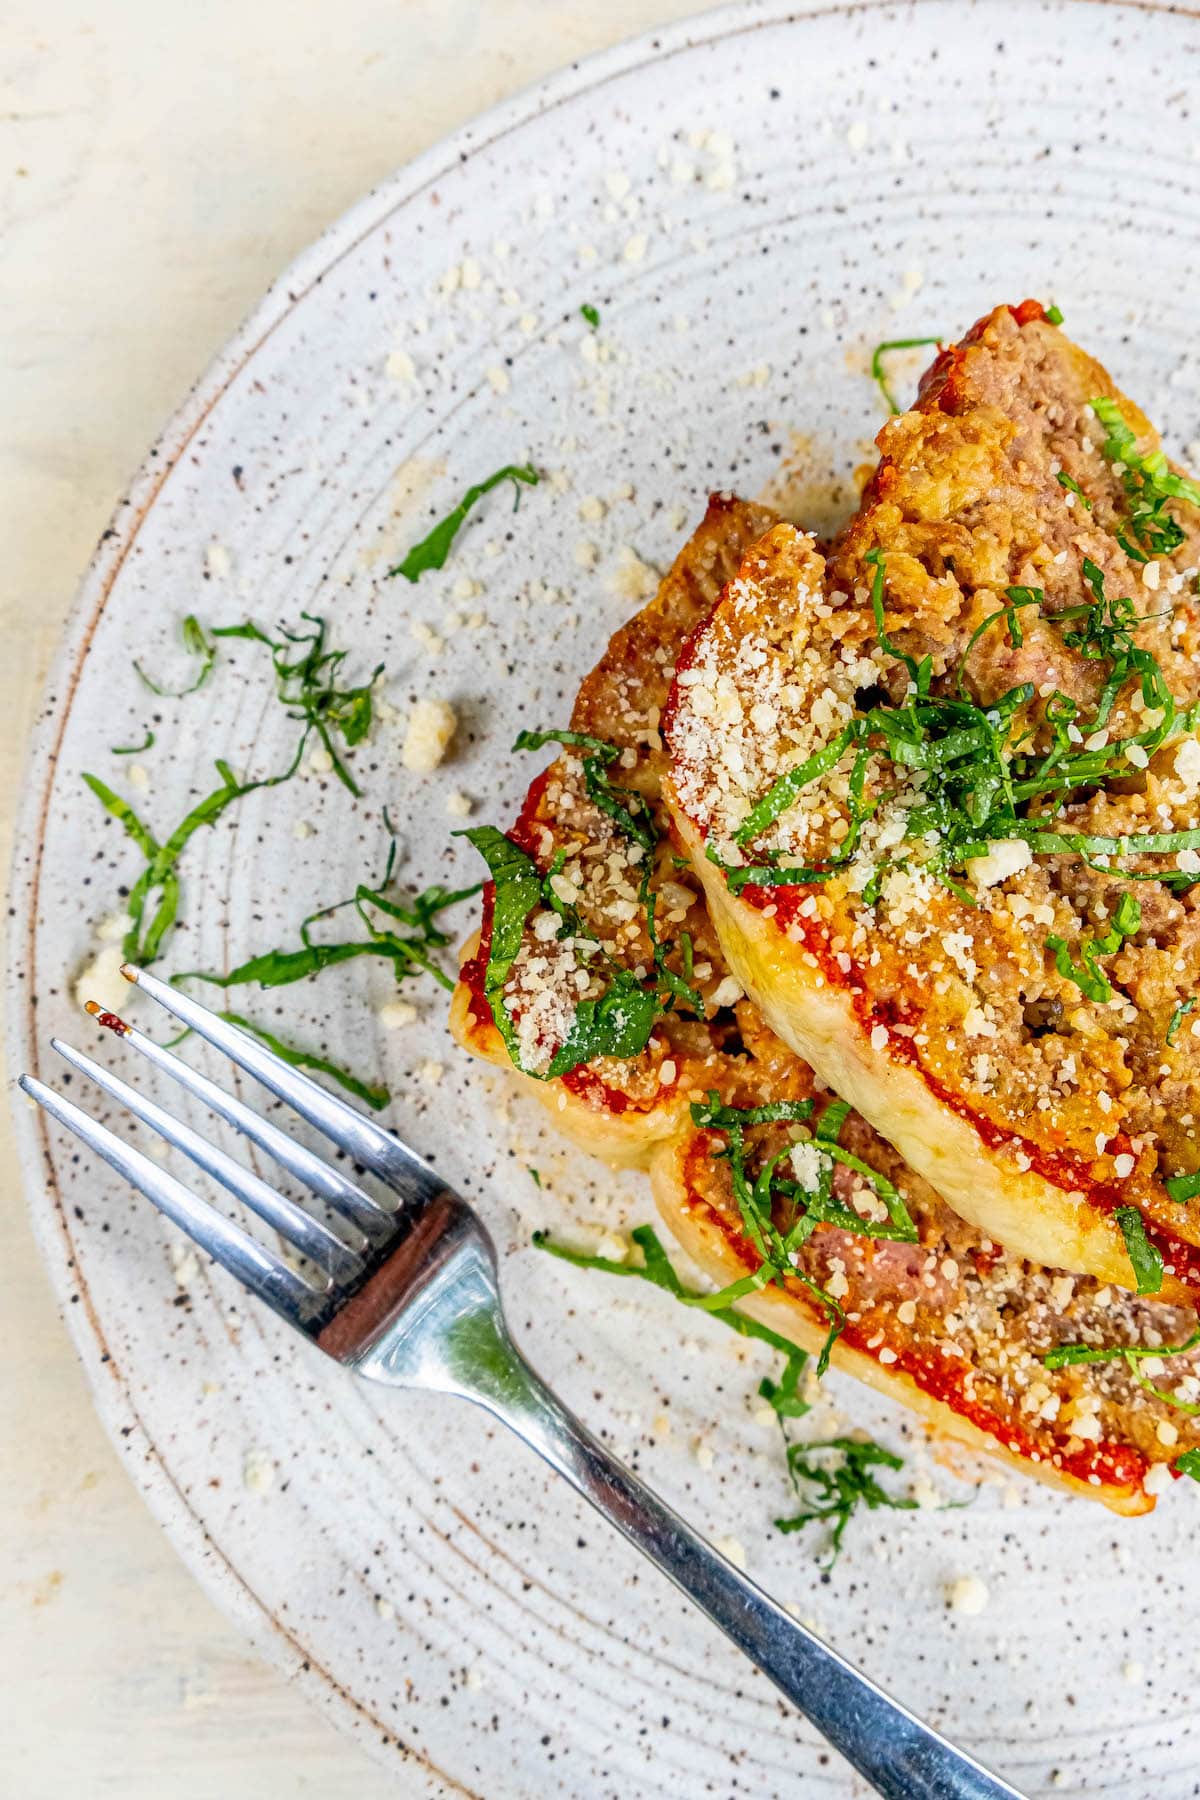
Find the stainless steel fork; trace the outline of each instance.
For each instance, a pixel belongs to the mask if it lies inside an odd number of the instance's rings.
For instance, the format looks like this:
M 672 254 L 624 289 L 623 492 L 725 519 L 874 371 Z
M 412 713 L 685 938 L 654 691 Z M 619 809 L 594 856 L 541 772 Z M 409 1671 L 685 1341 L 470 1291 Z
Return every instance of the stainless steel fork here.
M 561 1403 L 515 1348 L 502 1315 L 492 1241 L 472 1210 L 427 1163 L 384 1129 L 194 1000 L 142 970 L 124 972 L 179 1020 L 222 1051 L 396 1196 L 390 1207 L 116 1015 L 89 1007 L 105 1025 L 275 1160 L 345 1223 L 335 1231 L 105 1068 L 57 1039 L 52 1046 L 69 1063 L 248 1206 L 306 1257 L 315 1275 L 303 1275 L 151 1159 L 42 1082 L 22 1075 L 19 1086 L 130 1182 L 241 1283 L 346 1369 L 386 1384 L 436 1390 L 472 1399 L 514 1430 L 686 1593 L 780 1689 L 874 1787 L 892 1800 L 1022 1800 L 1018 1793 L 921 1722 L 769 1598 L 609 1453 Z

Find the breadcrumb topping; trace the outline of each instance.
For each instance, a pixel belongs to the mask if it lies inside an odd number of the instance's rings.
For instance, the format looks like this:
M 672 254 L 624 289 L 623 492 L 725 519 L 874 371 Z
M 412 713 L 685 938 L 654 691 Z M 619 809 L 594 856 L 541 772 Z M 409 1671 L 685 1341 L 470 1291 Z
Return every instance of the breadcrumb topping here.
M 1089 397 L 1113 393 L 1106 373 L 1049 327 L 999 310 L 937 368 L 917 411 L 894 419 L 880 434 L 881 464 L 858 514 L 824 559 L 811 538 L 784 524 L 763 536 L 682 660 L 668 711 L 673 803 L 703 834 L 708 855 L 736 872 L 754 864 L 764 879 L 739 891 L 819 965 L 817 984 L 836 976 L 864 1004 L 872 1050 L 916 1061 L 937 1092 L 954 1094 L 986 1127 L 1070 1164 L 1064 1186 L 1117 1185 L 1160 1228 L 1200 1243 L 1200 1221 L 1165 1193 L 1163 1181 L 1200 1171 L 1200 1039 L 1177 1020 L 1200 986 L 1200 887 L 1182 890 L 1159 878 L 1200 875 L 1200 852 L 1045 851 L 1023 838 L 992 839 L 958 866 L 946 866 L 940 829 L 929 826 L 931 772 L 908 764 L 877 737 L 853 790 L 860 737 L 837 749 L 846 728 L 879 708 L 912 703 L 918 668 L 931 701 L 969 700 L 980 717 L 1017 692 L 1009 739 L 1032 758 L 1095 750 L 1165 726 L 1131 664 L 1100 728 L 1091 731 L 1114 660 L 1086 636 L 1098 618 L 1095 587 L 1134 609 L 1128 641 L 1154 661 L 1175 700 L 1179 720 L 1159 745 L 1131 744 L 1111 776 L 1030 802 L 1033 831 L 1101 840 L 1200 831 L 1200 736 L 1185 711 L 1200 699 L 1200 513 L 1183 497 L 1171 503 L 1181 542 L 1143 567 L 1129 553 L 1129 497 Z M 754 833 L 744 829 L 787 774 L 829 756 Z M 1136 407 L 1117 397 L 1141 445 L 1158 442 Z M 873 585 L 882 565 L 883 626 L 873 614 Z M 772 867 L 793 871 L 792 886 L 772 887 Z M 1064 473 L 1088 496 L 1087 509 L 1061 484 Z M 1003 610 L 1018 595 L 1015 635 Z

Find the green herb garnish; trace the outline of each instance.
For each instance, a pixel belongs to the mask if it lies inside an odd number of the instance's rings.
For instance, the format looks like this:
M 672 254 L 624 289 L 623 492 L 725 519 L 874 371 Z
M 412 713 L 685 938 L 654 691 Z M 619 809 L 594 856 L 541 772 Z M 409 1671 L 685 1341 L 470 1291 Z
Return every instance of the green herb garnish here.
M 1113 998 L 1113 989 L 1106 975 L 1098 966 L 1097 957 L 1116 953 L 1125 939 L 1135 935 L 1141 924 L 1141 905 L 1130 893 L 1123 893 L 1114 912 L 1109 931 L 1082 943 L 1083 966 L 1073 962 L 1066 940 L 1056 934 L 1048 934 L 1045 946 L 1054 953 L 1057 972 L 1077 985 L 1088 998 L 1099 1004 L 1105 1004 Z
M 348 1092 L 375 1110 L 379 1110 L 389 1104 L 390 1091 L 380 1085 L 364 1082 L 342 1067 L 319 1055 L 298 1049 L 284 1042 L 271 1032 L 238 1014 L 224 1011 L 218 1016 L 252 1034 L 289 1065 L 327 1075 Z
M 1094 1364 L 1120 1360 L 1135 1361 L 1150 1358 L 1166 1359 L 1189 1351 L 1200 1344 L 1200 1327 L 1181 1344 L 1157 1348 L 1137 1345 L 1125 1346 L 1093 1347 L 1080 1343 L 1058 1346 L 1042 1355 L 1041 1359 L 1048 1370 L 1083 1364 Z
M 1077 481 L 1065 471 L 1061 470 L 1056 473 L 1055 478 L 1058 484 L 1076 496 L 1087 510 L 1093 510 L 1093 502 L 1087 497 Z
M 960 697 L 966 698 L 965 685 L 966 666 L 972 650 L 982 635 L 994 624 L 1003 618 L 1007 623 L 1009 640 L 1012 647 L 1019 648 L 1024 644 L 1022 624 L 1019 616 L 1021 609 L 1031 606 L 1041 607 L 1044 602 L 1044 590 L 1014 585 L 1006 590 L 1006 605 L 987 615 L 973 631 L 964 649 L 957 675 L 957 686 Z
M 779 1384 L 763 1380 L 759 1390 L 781 1417 L 799 1417 L 810 1408 L 798 1395 L 797 1382 L 808 1360 L 808 1353 L 747 1314 L 733 1310 L 732 1306 L 707 1304 L 715 1297 L 684 1288 L 652 1226 L 637 1226 L 629 1235 L 642 1253 L 642 1264 L 623 1262 L 575 1250 L 551 1241 L 544 1230 L 533 1233 L 534 1246 L 578 1267 L 597 1270 L 616 1276 L 642 1279 L 668 1292 L 679 1301 L 694 1306 L 705 1303 L 701 1309 L 742 1336 L 765 1343 L 785 1356 L 785 1367 Z
M 1185 1401 L 1159 1388 L 1138 1369 L 1135 1362 L 1127 1359 L 1129 1373 L 1137 1385 L 1169 1407 L 1191 1417 L 1200 1417 L 1200 1404 Z
M 153 731 L 148 729 L 144 741 L 139 745 L 110 747 L 110 754 L 121 756 L 142 754 L 152 748 L 155 742 L 155 735 Z
M 1177 1472 L 1200 1482 L 1200 1449 L 1191 1449 L 1181 1454 L 1172 1465 Z
M 1151 654 L 1134 646 L 1133 634 L 1144 622 L 1130 597 L 1106 598 L 1103 573 L 1091 558 L 1085 557 L 1082 564 L 1083 578 L 1092 595 L 1092 602 L 1066 608 L 1054 616 L 1059 624 L 1075 619 L 1081 623 L 1063 633 L 1064 642 L 1089 660 L 1109 660 L 1113 665 L 1092 722 L 1095 729 L 1105 725 L 1119 692 L 1131 675 L 1139 675 L 1145 706 L 1174 711 L 1174 703 L 1156 659 Z
M 917 1230 L 899 1193 L 886 1177 L 841 1147 L 838 1137 L 850 1109 L 840 1100 L 827 1104 L 810 1138 L 805 1135 L 798 1142 L 811 1142 L 817 1158 L 816 1183 L 805 1185 L 780 1172 L 780 1165 L 797 1147 L 797 1141 L 789 1141 L 752 1177 L 746 1168 L 746 1131 L 753 1126 L 783 1122 L 803 1127 L 812 1115 L 812 1101 L 783 1101 L 752 1108 L 726 1107 L 714 1091 L 705 1102 L 692 1102 L 691 1115 L 696 1126 L 724 1134 L 734 1196 L 748 1239 L 763 1260 L 757 1273 L 723 1291 L 720 1297 L 737 1298 L 734 1288 L 749 1292 L 748 1284 L 800 1282 L 814 1295 L 831 1324 L 819 1361 L 817 1374 L 823 1374 L 833 1345 L 845 1322 L 841 1308 L 831 1295 L 797 1266 L 798 1253 L 817 1226 L 823 1224 L 860 1235 L 907 1242 L 917 1241 Z M 839 1162 L 863 1176 L 886 1207 L 887 1223 L 866 1220 L 833 1194 L 833 1165 Z M 777 1207 L 787 1223 L 782 1228 L 775 1223 Z
M 213 825 L 233 802 L 260 788 L 275 786 L 291 778 L 299 761 L 299 750 L 290 765 L 281 775 L 239 783 L 226 761 L 218 759 L 215 766 L 223 784 L 195 805 L 161 845 L 130 805 L 96 776 L 85 772 L 83 780 L 105 808 L 122 826 L 145 858 L 146 865 L 131 890 L 125 907 L 131 922 L 122 944 L 125 960 L 147 966 L 157 958 L 166 935 L 177 920 L 180 892 L 177 866 L 181 853 L 194 833 L 204 826 Z M 158 896 L 148 924 L 145 919 L 148 902 Z
M 568 729 L 535 730 L 523 729 L 518 734 L 512 746 L 514 751 L 533 752 L 552 744 L 588 750 L 604 764 L 610 763 L 620 756 L 619 748 L 611 742 Z
M 813 1520 L 834 1520 L 832 1548 L 835 1561 L 847 1524 L 859 1505 L 909 1510 L 917 1504 L 913 1499 L 894 1499 L 881 1488 L 871 1471 L 878 1466 L 898 1471 L 903 1459 L 871 1443 L 843 1437 L 810 1444 L 791 1444 L 784 1421 L 804 1416 L 811 1408 L 798 1389 L 809 1359 L 807 1352 L 729 1303 L 713 1304 L 720 1296 L 705 1295 L 684 1288 L 652 1226 L 639 1226 L 630 1235 L 642 1254 L 641 1265 L 577 1251 L 550 1241 L 546 1232 L 534 1232 L 533 1245 L 578 1267 L 599 1270 L 613 1276 L 645 1280 L 671 1294 L 677 1301 L 701 1309 L 744 1337 L 763 1342 L 786 1358 L 779 1381 L 763 1377 L 758 1392 L 775 1411 L 782 1429 L 789 1477 L 797 1496 L 807 1503 L 800 1514 L 774 1521 L 781 1532 L 792 1533 Z M 789 1118 L 791 1112 L 779 1110 L 803 1103 L 780 1103 L 762 1109 L 744 1109 L 744 1113 Z M 737 1111 L 715 1107 L 717 1113 Z M 801 1481 L 810 1485 L 806 1494 Z
M 796 1515 L 774 1520 L 778 1530 L 791 1534 L 813 1521 L 832 1521 L 830 1568 L 837 1559 L 847 1525 L 861 1504 L 869 1509 L 915 1510 L 916 1499 L 893 1497 L 881 1486 L 875 1474 L 876 1469 L 900 1470 L 904 1459 L 875 1443 L 842 1436 L 807 1444 L 789 1444 L 787 1451 L 788 1471 L 802 1508 Z
M 432 954 L 452 944 L 452 937 L 436 923 L 442 911 L 479 893 L 482 883 L 455 891 L 432 885 L 410 901 L 400 901 L 389 893 L 396 860 L 396 838 L 392 832 L 385 869 L 375 886 L 361 881 L 351 896 L 310 913 L 299 925 L 300 945 L 291 949 L 273 949 L 246 960 L 224 976 L 195 970 L 175 978 L 201 980 L 225 988 L 254 983 L 264 989 L 289 985 L 338 964 L 363 957 L 380 957 L 391 961 L 397 982 L 420 970 L 429 973 L 446 991 L 453 991 L 454 981 Z M 347 908 L 353 908 L 367 936 L 329 943 L 313 940 L 312 926 Z M 409 928 L 404 935 L 379 922 L 378 913 Z
M 1173 1044 L 1183 1019 L 1196 1005 L 1195 997 L 1191 997 L 1176 1006 L 1173 1011 L 1167 1029 L 1164 1042 L 1169 1046 Z
M 723 1106 L 714 1091 L 705 1102 L 691 1104 L 692 1121 L 702 1129 L 719 1131 L 726 1137 L 726 1149 L 720 1154 L 729 1162 L 733 1194 L 748 1240 L 762 1260 L 757 1272 L 732 1283 L 710 1299 L 712 1305 L 723 1305 L 772 1283 L 795 1279 L 811 1292 L 829 1320 L 829 1331 L 818 1361 L 817 1374 L 824 1375 L 834 1343 L 844 1326 L 844 1313 L 835 1298 L 795 1266 L 791 1255 L 812 1231 L 800 1218 L 793 1229 L 781 1232 L 773 1218 L 773 1189 L 778 1165 L 794 1146 L 789 1142 L 765 1163 L 756 1176 L 749 1176 L 746 1166 L 745 1130 L 752 1124 L 789 1120 L 796 1123 L 807 1119 L 813 1107 L 810 1101 L 778 1102 L 764 1108 L 745 1109 Z
M 1160 1252 L 1148 1239 L 1141 1213 L 1134 1207 L 1115 1208 L 1113 1216 L 1121 1230 L 1136 1279 L 1137 1294 L 1150 1294 L 1159 1292 L 1162 1286 L 1164 1270 L 1163 1258 Z
M 490 942 L 483 989 L 495 1023 L 516 1067 L 523 1068 L 518 1040 L 504 1001 L 504 988 L 522 943 L 525 921 L 542 898 L 543 878 L 533 859 L 493 826 L 478 826 L 461 832 L 485 860 L 493 883 L 493 904 Z
M 939 337 L 917 337 L 881 342 L 875 347 L 871 362 L 871 374 L 891 414 L 896 415 L 902 411 L 888 383 L 883 363 L 884 355 L 912 348 L 939 345 L 945 340 Z
M 824 867 L 784 869 L 773 851 L 747 869 L 732 872 L 711 848 L 708 855 L 726 871 L 732 889 L 825 880 L 855 851 L 863 825 L 880 802 L 865 795 L 867 761 L 874 757 L 906 771 L 920 772 L 920 789 L 908 811 L 906 837 L 922 844 L 920 867 L 970 905 L 975 901 L 948 873 L 987 852 L 992 841 L 1020 837 L 1036 852 L 1090 857 L 1172 853 L 1200 846 L 1200 832 L 1133 833 L 1120 837 L 1053 830 L 1053 812 L 1028 812 L 1035 799 L 1056 804 L 1144 761 L 1175 730 L 1194 728 L 1200 706 L 1179 714 L 1155 658 L 1132 643 L 1132 632 L 1143 622 L 1128 600 L 1106 601 L 1102 572 L 1088 559 L 1083 567 L 1093 600 L 1056 616 L 1072 622 L 1066 638 L 1085 655 L 1112 663 L 1091 729 L 1103 726 L 1126 679 L 1138 676 L 1145 705 L 1159 712 L 1158 723 L 1142 733 L 1089 749 L 1076 744 L 1076 703 L 1061 693 L 1047 699 L 1044 717 L 1054 739 L 1048 752 L 1036 755 L 1021 748 L 1030 733 L 1013 738 L 1018 717 L 1036 698 L 1032 683 L 1015 685 L 983 708 L 965 696 L 961 665 L 957 699 L 931 696 L 932 664 L 928 654 L 918 661 L 893 642 L 886 629 L 884 553 L 875 548 L 864 559 L 874 569 L 871 597 L 879 646 L 907 670 L 910 691 L 902 705 L 879 704 L 849 720 L 823 748 L 778 779 L 754 806 L 735 833 L 742 846 L 795 803 L 800 792 L 854 751 L 847 792 L 849 828 L 844 841 L 823 859 Z M 1022 642 L 1020 612 L 1045 600 L 1040 589 L 1016 587 L 1007 590 L 1007 604 L 983 620 L 967 646 L 968 652 L 983 630 L 1003 617 L 1014 645 Z M 1191 886 L 1196 878 L 1176 869 L 1128 873 L 1127 880 L 1158 880 L 1175 889 Z M 882 862 L 862 896 L 869 905 L 878 894 Z
M 1049 308 L 1045 309 L 1045 317 L 1047 322 L 1055 326 L 1061 326 L 1064 316 L 1061 310 L 1056 304 L 1052 303 Z
M 734 834 L 734 841 L 741 846 L 760 835 L 784 812 L 791 807 L 802 790 L 835 767 L 849 746 L 859 734 L 854 721 L 844 727 L 823 747 L 780 777 L 750 811 Z
M 373 718 L 373 689 L 384 668 L 380 663 L 367 681 L 345 689 L 337 687 L 337 675 L 348 652 L 327 649 L 327 623 L 304 611 L 300 616 L 315 629 L 309 633 L 281 630 L 281 641 L 273 640 L 253 622 L 213 629 L 215 638 L 243 639 L 263 644 L 270 649 L 279 699 L 291 719 L 301 722 L 304 728 L 297 763 L 311 734 L 315 734 L 329 756 L 340 783 L 358 798 L 360 791 L 335 746 L 332 735 L 338 734 L 347 748 L 354 748 L 367 737 Z
M 627 1060 L 639 1055 L 649 1040 L 659 1011 L 654 993 L 643 988 L 628 970 L 615 968 L 605 991 L 599 998 L 582 1001 L 577 1006 L 568 1034 L 555 1053 L 546 1072 L 546 1079 L 561 1077 L 577 1067 L 603 1057 Z
M 600 321 L 600 315 L 598 309 L 590 303 L 584 303 L 579 309 L 581 314 L 592 329 L 598 329 Z
M 473 507 L 491 490 L 506 481 L 512 481 L 514 492 L 514 511 L 519 504 L 521 484 L 535 486 L 541 477 L 532 462 L 520 465 L 506 465 L 481 482 L 468 488 L 457 506 L 408 552 L 401 562 L 387 571 L 389 577 L 402 576 L 414 584 L 424 572 L 440 569 L 444 566 L 456 537 Z
M 787 867 L 770 863 L 741 866 L 728 865 L 722 862 L 711 845 L 706 852 L 708 858 L 723 869 L 731 894 L 740 894 L 746 886 L 766 886 L 775 887 L 819 883 L 831 880 L 835 871 L 830 869 L 823 870 L 805 866 Z
M 1163 1184 L 1169 1198 L 1180 1204 L 1185 1204 L 1200 1194 L 1200 1172 L 1193 1173 L 1167 1178 Z
M 540 1079 L 559 1078 L 578 1065 L 606 1055 L 626 1059 L 639 1055 L 649 1038 L 658 1012 L 653 993 L 643 989 L 629 971 L 612 964 L 608 988 L 599 998 L 579 1002 L 566 1039 L 559 1046 L 544 1074 L 527 1068 L 522 1059 L 518 1036 L 504 1000 L 504 989 L 522 942 L 525 920 L 540 902 L 553 903 L 553 870 L 545 879 L 531 857 L 493 827 L 483 826 L 456 833 L 467 838 L 487 862 L 494 886 L 491 938 L 483 988 L 494 1020 L 515 1067 Z M 574 918 L 565 917 L 562 928 L 576 935 Z
M 617 824 L 619 829 L 649 853 L 656 847 L 657 835 L 649 805 L 641 795 L 612 785 L 608 773 L 609 766 L 621 756 L 620 748 L 612 743 L 569 730 L 521 730 L 514 742 L 513 749 L 517 751 L 535 751 L 556 742 L 566 747 L 584 749 L 590 753 L 582 759 L 585 788 L 590 800 Z
M 665 1010 L 685 1004 L 699 1019 L 705 1016 L 704 998 L 692 982 L 692 946 L 689 934 L 681 933 L 679 943 L 683 971 L 673 970 L 666 959 L 673 946 L 660 940 L 656 921 L 657 895 L 651 884 L 654 873 L 654 854 L 660 839 L 652 808 L 641 794 L 613 785 L 608 770 L 622 753 L 616 744 L 568 729 L 521 730 L 514 743 L 513 750 L 536 751 L 552 743 L 589 752 L 582 760 L 585 790 L 591 800 L 643 853 L 639 896 L 651 945 L 659 998 Z
M 182 637 L 185 650 L 200 660 L 198 673 L 190 684 L 180 689 L 174 690 L 162 687 L 146 674 L 138 662 L 134 661 L 133 666 L 144 685 L 157 696 L 167 698 L 182 698 L 194 693 L 207 681 L 215 662 L 215 646 L 206 639 L 203 630 L 195 616 L 190 614 L 184 618 L 182 625 Z
M 878 642 L 882 650 L 893 657 L 905 667 L 915 693 L 922 698 L 928 695 L 932 672 L 932 658 L 927 655 L 919 663 L 897 647 L 886 632 L 884 599 L 886 578 L 886 560 L 883 550 L 876 544 L 864 557 L 865 564 L 872 568 L 871 604 Z
M 1200 508 L 1200 486 L 1173 471 L 1161 449 L 1144 454 L 1138 451 L 1136 437 L 1113 399 L 1099 396 L 1090 402 L 1107 435 L 1100 450 L 1107 460 L 1121 464 L 1121 476 L 1129 509 L 1129 529 L 1115 534 L 1130 558 L 1142 564 L 1152 557 L 1171 554 L 1185 542 L 1183 529 L 1167 508 L 1167 501 L 1177 498 Z

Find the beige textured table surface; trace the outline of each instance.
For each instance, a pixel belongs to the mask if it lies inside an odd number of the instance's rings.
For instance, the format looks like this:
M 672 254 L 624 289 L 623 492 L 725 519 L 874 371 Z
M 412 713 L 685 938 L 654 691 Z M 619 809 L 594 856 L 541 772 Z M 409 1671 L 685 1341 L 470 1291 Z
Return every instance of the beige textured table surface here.
M 80 573 L 124 484 L 176 402 L 281 267 L 367 188 L 466 118 L 570 59 L 696 8 L 696 0 L 606 0 L 603 6 L 533 0 L 174 0 L 8 0 L 0 10 L 0 826 L 0 867 L 9 867 L 14 802 L 36 699 Z M 12 1799 L 251 1800 L 306 1794 L 372 1800 L 398 1789 L 258 1661 L 194 1585 L 136 1497 L 101 1431 L 31 1242 L 6 1114 L 0 1120 L 3 1364 L 0 1368 L 0 1791 Z

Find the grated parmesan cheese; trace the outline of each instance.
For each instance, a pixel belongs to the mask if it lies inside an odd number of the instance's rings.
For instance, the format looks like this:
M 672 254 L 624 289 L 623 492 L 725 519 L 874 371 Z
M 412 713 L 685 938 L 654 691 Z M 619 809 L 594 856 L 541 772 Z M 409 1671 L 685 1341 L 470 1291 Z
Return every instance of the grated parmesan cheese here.
M 450 703 L 441 699 L 423 698 L 416 703 L 409 719 L 402 755 L 404 766 L 414 773 L 429 774 L 440 765 L 453 738 L 458 720 Z

